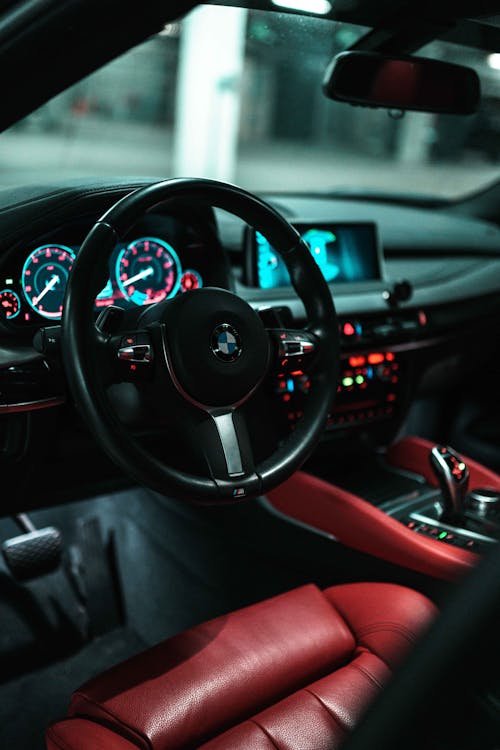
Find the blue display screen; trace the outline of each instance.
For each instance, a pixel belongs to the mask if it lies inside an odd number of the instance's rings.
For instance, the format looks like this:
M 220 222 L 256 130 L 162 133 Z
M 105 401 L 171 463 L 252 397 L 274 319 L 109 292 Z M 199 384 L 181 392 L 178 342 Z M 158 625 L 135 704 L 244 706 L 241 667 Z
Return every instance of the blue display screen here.
M 306 243 L 328 283 L 345 283 L 380 279 L 380 266 L 375 226 L 368 224 L 343 224 L 314 226 L 296 225 L 297 229 Z M 273 289 L 290 285 L 290 279 L 285 263 L 262 234 L 255 232 L 256 265 L 257 285 L 263 289 Z

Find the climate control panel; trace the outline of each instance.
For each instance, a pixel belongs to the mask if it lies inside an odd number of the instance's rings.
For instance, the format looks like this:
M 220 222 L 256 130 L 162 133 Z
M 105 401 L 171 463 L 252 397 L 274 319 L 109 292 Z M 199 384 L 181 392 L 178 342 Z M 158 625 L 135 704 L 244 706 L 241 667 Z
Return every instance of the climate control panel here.
M 342 357 L 340 375 L 335 403 L 328 420 L 327 430 L 338 430 L 394 418 L 397 414 L 401 400 L 401 389 L 402 363 L 398 355 L 392 351 L 374 351 L 365 353 L 353 353 Z M 288 422 L 292 429 L 302 414 L 310 385 L 308 373 L 300 368 L 291 372 L 281 373 L 276 377 L 274 385 L 275 394 L 280 400 Z

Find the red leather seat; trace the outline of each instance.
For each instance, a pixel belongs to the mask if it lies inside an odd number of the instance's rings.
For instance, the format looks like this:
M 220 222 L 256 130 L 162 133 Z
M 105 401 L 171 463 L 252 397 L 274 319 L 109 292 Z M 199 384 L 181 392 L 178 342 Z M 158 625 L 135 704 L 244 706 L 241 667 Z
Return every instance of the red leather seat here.
M 436 614 L 434 605 L 418 592 L 390 584 L 356 584 L 334 587 L 322 592 L 312 584 L 213 620 L 181 634 L 112 669 L 83 686 L 73 695 L 68 718 L 50 727 L 46 737 L 48 750 L 178 750 L 197 747 L 206 750 L 328 750 L 339 745 L 366 707 L 388 679 L 392 670 Z

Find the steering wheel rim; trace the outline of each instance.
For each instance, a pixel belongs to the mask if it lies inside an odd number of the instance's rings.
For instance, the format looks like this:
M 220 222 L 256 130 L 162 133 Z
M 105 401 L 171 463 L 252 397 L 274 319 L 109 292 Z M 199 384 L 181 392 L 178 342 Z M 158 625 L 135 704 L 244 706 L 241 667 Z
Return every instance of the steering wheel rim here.
M 278 485 L 300 467 L 318 442 L 324 428 L 337 386 L 339 362 L 339 335 L 334 304 L 327 284 L 309 250 L 295 229 L 273 208 L 252 194 L 234 186 L 210 180 L 176 179 L 154 184 L 133 192 L 116 203 L 96 223 L 82 245 L 67 285 L 62 326 L 62 348 L 64 365 L 70 392 L 92 434 L 114 463 L 137 482 L 161 493 L 199 502 L 218 503 L 260 495 Z M 149 452 L 129 433 L 112 408 L 105 393 L 100 352 L 109 342 L 109 337 L 96 330 L 93 301 L 107 279 L 109 255 L 140 217 L 159 204 L 165 205 L 187 199 L 219 208 L 234 214 L 264 234 L 285 262 L 294 288 L 304 305 L 308 322 L 307 332 L 315 341 L 314 361 L 311 373 L 311 385 L 303 415 L 293 432 L 271 456 L 238 477 L 214 475 L 203 477 L 169 466 Z M 229 292 L 224 292 L 248 307 L 247 303 Z M 241 308 L 237 312 L 244 317 L 249 312 Z M 253 332 L 258 324 L 252 319 Z M 195 290 L 191 295 L 208 290 Z M 244 439 L 237 435 L 240 446 Z M 262 378 L 270 371 L 267 366 Z M 163 336 L 167 329 L 163 321 Z

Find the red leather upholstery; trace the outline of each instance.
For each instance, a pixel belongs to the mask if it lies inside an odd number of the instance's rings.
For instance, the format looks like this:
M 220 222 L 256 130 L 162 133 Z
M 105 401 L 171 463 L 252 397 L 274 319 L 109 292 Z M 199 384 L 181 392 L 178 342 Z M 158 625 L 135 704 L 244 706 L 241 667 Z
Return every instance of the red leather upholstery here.
M 113 731 L 91 721 L 77 718 L 62 721 L 47 730 L 47 750 L 136 750 L 137 747 Z
M 283 514 L 329 534 L 345 545 L 374 556 L 437 578 L 448 580 L 457 579 L 472 568 L 480 558 L 476 554 L 417 534 L 407 528 L 401 523 L 367 501 L 326 481 L 303 472 L 298 472 L 268 495 L 269 502 Z
M 206 750 L 268 750 L 320 750 L 338 745 L 404 654 L 436 612 L 434 606 L 421 594 L 390 584 L 355 584 L 332 588 L 322 593 L 313 584 L 205 623 L 167 641 L 96 678 L 74 693 L 69 714 L 82 716 L 115 731 L 135 747 L 151 750 L 177 750 L 202 746 Z M 80 728 L 77 742 L 72 743 L 68 719 L 50 729 L 48 748 L 58 748 L 53 735 L 64 736 L 63 750 L 87 750 L 81 742 L 86 730 Z M 126 744 L 117 744 L 112 750 L 129 750 Z M 94 743 L 89 740 L 88 748 L 99 747 Z

